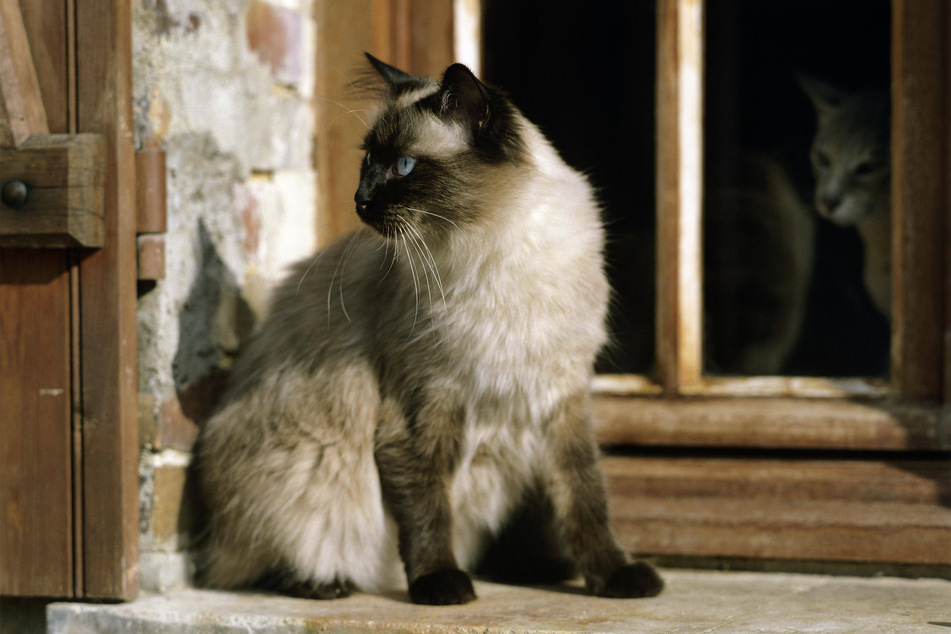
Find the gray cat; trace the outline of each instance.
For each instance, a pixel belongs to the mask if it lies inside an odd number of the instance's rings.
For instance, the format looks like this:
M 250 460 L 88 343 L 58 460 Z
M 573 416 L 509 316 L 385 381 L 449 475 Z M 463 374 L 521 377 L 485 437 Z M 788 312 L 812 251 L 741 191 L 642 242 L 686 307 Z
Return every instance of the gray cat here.
M 889 319 L 892 313 L 891 286 L 890 109 L 890 100 L 884 92 L 849 92 L 809 77 L 799 76 L 800 85 L 813 102 L 818 116 L 817 130 L 810 156 L 816 178 L 815 205 L 822 216 L 839 225 L 856 227 L 864 247 L 863 277 L 865 286 L 875 306 Z
M 355 201 L 357 213 L 367 226 L 327 248 L 315 262 L 301 263 L 275 293 L 267 320 L 236 364 L 222 405 L 201 431 L 198 481 L 210 514 L 204 577 L 209 585 L 225 588 L 264 584 L 287 593 L 323 598 L 342 597 L 355 588 L 376 592 L 407 583 L 411 601 L 428 604 L 464 603 L 475 598 L 470 576 L 498 540 L 546 547 L 543 552 L 508 552 L 509 564 L 572 572 L 562 565 L 567 558 L 596 595 L 615 597 L 655 596 L 664 585 L 651 565 L 630 561 L 610 529 L 605 488 L 590 424 L 588 386 L 596 353 L 605 341 L 605 316 L 609 291 L 603 270 L 603 232 L 592 190 L 584 177 L 566 165 L 539 131 L 497 90 L 479 81 L 461 64 L 448 67 L 441 82 L 407 74 L 367 55 L 386 86 L 381 106 L 364 142 L 366 153 Z M 530 537 L 512 541 L 507 536 L 514 529 L 528 529 Z

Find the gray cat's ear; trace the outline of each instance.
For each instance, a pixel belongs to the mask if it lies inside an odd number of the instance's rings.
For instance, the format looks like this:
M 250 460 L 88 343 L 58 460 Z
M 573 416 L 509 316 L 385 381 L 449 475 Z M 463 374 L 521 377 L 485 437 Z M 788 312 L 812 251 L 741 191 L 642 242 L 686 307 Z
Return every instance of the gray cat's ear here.
M 442 116 L 450 118 L 471 127 L 474 133 L 482 132 L 486 127 L 491 115 L 488 91 L 484 84 L 476 78 L 472 72 L 464 65 L 456 63 L 450 66 L 444 73 L 440 90 L 441 107 L 440 112 Z
M 398 88 L 402 85 L 410 83 L 419 83 L 417 78 L 382 61 L 376 58 L 366 51 L 365 56 L 379 75 L 383 78 L 390 88 Z
M 847 93 L 840 89 L 829 84 L 801 73 L 797 73 L 796 78 L 799 85 L 813 103 L 818 113 L 823 115 L 839 107 L 847 99 Z

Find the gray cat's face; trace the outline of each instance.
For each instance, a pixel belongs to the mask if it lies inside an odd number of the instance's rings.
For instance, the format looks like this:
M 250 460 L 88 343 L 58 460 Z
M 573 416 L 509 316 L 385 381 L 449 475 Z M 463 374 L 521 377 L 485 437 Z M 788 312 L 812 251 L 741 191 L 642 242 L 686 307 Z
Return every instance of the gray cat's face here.
M 867 218 L 890 212 L 890 182 L 889 103 L 886 95 L 875 93 L 848 93 L 814 80 L 800 77 L 800 83 L 815 105 L 818 117 L 818 125 L 810 156 L 816 180 L 815 204 L 820 214 L 838 225 L 853 225 Z

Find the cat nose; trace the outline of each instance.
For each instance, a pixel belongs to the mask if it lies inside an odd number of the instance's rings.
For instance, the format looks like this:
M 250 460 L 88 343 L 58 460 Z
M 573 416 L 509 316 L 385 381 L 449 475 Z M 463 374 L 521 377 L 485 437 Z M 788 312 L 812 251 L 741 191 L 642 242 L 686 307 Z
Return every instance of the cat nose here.
M 838 207 L 841 201 L 841 197 L 836 194 L 822 194 L 820 201 L 827 211 L 833 211 L 837 207 Z
M 354 196 L 354 200 L 356 204 L 357 210 L 359 212 L 365 211 L 367 207 L 370 202 L 370 198 L 365 193 L 358 190 Z

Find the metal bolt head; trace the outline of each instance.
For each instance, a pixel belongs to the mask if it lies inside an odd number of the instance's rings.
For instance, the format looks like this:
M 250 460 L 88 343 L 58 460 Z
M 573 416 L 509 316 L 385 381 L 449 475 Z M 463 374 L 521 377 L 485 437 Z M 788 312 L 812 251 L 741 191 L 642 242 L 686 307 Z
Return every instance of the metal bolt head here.
M 25 183 L 19 180 L 11 180 L 3 184 L 2 191 L 0 191 L 0 198 L 6 206 L 16 209 L 22 208 L 26 204 L 28 197 L 28 189 Z

